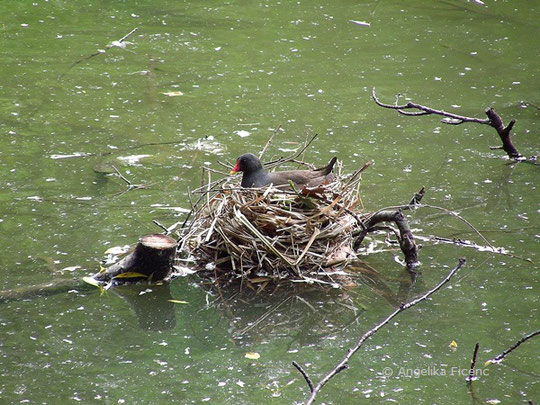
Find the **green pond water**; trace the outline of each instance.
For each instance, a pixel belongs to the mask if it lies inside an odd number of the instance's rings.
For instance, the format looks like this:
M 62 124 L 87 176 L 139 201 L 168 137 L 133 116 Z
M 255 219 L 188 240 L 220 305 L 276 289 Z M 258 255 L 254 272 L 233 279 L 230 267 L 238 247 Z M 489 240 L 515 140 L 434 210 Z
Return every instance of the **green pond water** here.
M 436 116 L 406 117 L 374 105 L 371 88 L 388 104 L 401 92 L 405 100 L 484 119 L 484 108 L 493 106 L 506 122 L 515 119 L 514 144 L 525 157 L 538 154 L 540 4 L 536 1 L 390 1 L 116 1 L 0 1 L 0 241 L 0 289 L 3 293 L 60 279 L 78 279 L 96 272 L 107 248 L 132 244 L 142 235 L 161 231 L 151 220 L 170 225 L 186 217 L 179 208 L 189 208 L 189 190 L 198 187 L 203 164 L 220 169 L 218 162 L 233 162 L 240 153 L 260 151 L 277 125 L 282 128 L 267 152 L 268 159 L 290 153 L 312 135 L 319 134 L 305 159 L 321 165 L 335 155 L 343 161 L 344 171 L 351 172 L 370 160 L 374 164 L 364 173 L 361 194 L 366 211 L 407 202 L 423 185 L 428 190 L 423 202 L 455 211 L 482 232 L 489 242 L 516 257 L 421 241 L 419 277 L 408 293 L 411 298 L 434 286 L 464 256 L 468 263 L 447 286 L 430 299 L 405 312 L 367 342 L 350 362 L 350 369 L 340 373 L 320 392 L 318 404 L 452 404 L 473 402 L 461 371 L 468 368 L 475 343 L 480 342 L 478 365 L 484 374 L 473 385 L 476 402 L 516 404 L 540 399 L 538 364 L 539 338 L 532 339 L 510 354 L 502 364 L 483 367 L 483 363 L 539 327 L 538 303 L 539 243 L 538 166 L 509 163 L 502 152 L 488 148 L 501 143 L 492 127 L 472 124 L 444 125 Z M 387 249 L 361 257 L 363 263 L 350 269 L 371 267 L 378 276 L 361 276 L 358 286 L 345 292 L 312 288 L 255 295 L 233 289 L 216 292 L 194 277 L 177 279 L 168 286 L 140 286 L 104 292 L 81 284 L 56 294 L 0 302 L 0 403 L 193 404 L 288 404 L 305 402 L 309 388 L 291 363 L 297 360 L 316 382 L 337 363 L 360 336 L 407 298 L 407 278 L 400 251 Z M 425 208 L 407 214 L 415 235 L 465 239 L 486 245 L 465 223 L 441 211 Z M 114 164 L 133 184 L 147 184 L 146 188 L 128 191 L 120 177 L 105 173 Z M 138 27 L 125 48 L 106 46 Z M 250 351 L 261 355 L 257 360 L 244 357 Z M 172 305 L 169 297 L 189 303 Z

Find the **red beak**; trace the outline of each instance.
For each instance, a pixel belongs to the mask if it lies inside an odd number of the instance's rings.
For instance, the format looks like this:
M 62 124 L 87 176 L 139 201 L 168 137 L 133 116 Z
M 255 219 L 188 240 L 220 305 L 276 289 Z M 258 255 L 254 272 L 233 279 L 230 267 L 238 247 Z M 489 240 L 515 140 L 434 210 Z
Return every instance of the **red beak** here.
M 234 174 L 241 171 L 240 168 L 240 164 L 238 160 L 235 165 L 231 171 L 230 174 Z

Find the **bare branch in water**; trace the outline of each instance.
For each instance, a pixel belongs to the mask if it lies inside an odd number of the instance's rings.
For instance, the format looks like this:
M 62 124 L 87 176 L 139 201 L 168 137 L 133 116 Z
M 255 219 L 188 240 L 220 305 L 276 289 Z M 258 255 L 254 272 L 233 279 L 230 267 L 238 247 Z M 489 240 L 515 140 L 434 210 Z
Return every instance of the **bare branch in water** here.
M 317 395 L 320 391 L 329 381 L 331 379 L 340 372 L 348 368 L 348 362 L 364 343 L 368 339 L 391 321 L 395 317 L 402 312 L 425 300 L 440 289 L 462 268 L 465 263 L 465 259 L 460 257 L 458 264 L 434 287 L 421 296 L 401 305 L 383 320 L 361 336 L 354 347 L 348 349 L 347 353 L 341 361 L 317 383 L 314 387 L 310 386 L 311 394 L 306 404 L 307 405 L 313 404 Z M 300 366 L 295 366 L 302 374 L 307 381 L 311 381 L 306 372 L 302 370 Z
M 512 119 L 506 127 L 502 120 L 492 107 L 484 110 L 488 118 L 484 119 L 464 116 L 436 109 L 412 102 L 408 102 L 400 105 L 398 104 L 400 95 L 397 96 L 394 104 L 387 104 L 380 101 L 377 97 L 374 88 L 372 90 L 372 97 L 375 103 L 381 107 L 389 109 L 397 110 L 400 114 L 408 116 L 433 115 L 439 115 L 446 118 L 440 122 L 451 125 L 459 125 L 467 122 L 488 125 L 494 128 L 497 132 L 502 142 L 502 146 L 499 148 L 504 150 L 510 158 L 518 161 L 527 160 L 517 150 L 513 144 L 510 137 L 510 133 L 516 121 Z M 534 157 L 529 160 L 533 162 L 537 160 Z
M 476 343 L 471 362 L 470 371 L 469 369 L 469 374 L 466 379 L 467 383 L 470 385 L 474 379 L 474 372 L 477 356 L 479 348 L 479 343 Z
M 80 59 L 72 63 L 64 73 L 60 75 L 60 79 L 71 69 L 75 66 L 96 56 L 106 53 L 106 51 L 114 47 L 119 47 L 117 48 L 125 49 L 126 45 L 125 40 L 136 32 L 139 28 L 135 28 L 121 38 L 119 40 L 110 42 L 109 44 L 105 46 L 105 49 L 99 49 L 95 52 L 90 55 Z
M 492 359 L 488 360 L 485 364 L 496 363 L 501 362 L 506 356 L 518 347 L 523 343 L 532 338 L 540 334 L 540 330 L 536 330 L 536 331 L 529 334 L 523 337 L 513 345 Z

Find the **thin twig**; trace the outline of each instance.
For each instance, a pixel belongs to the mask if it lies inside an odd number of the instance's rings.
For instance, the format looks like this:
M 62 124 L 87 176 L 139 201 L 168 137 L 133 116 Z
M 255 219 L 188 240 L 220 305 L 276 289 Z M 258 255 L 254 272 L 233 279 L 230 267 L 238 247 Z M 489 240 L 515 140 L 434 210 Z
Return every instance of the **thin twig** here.
M 479 231 L 467 220 L 458 214 L 448 209 L 442 207 L 426 204 L 420 203 L 415 207 L 422 208 L 430 208 L 442 211 L 447 213 L 455 217 L 466 224 L 469 227 L 485 242 L 494 253 L 500 253 L 483 235 L 480 231 Z M 382 208 L 370 214 L 366 215 L 365 220 L 368 221 L 372 217 L 377 215 L 382 212 L 391 210 L 400 209 L 409 209 L 412 207 L 409 205 L 398 205 L 396 206 L 390 206 Z
M 375 91 L 375 87 L 372 90 L 372 98 L 376 104 L 382 107 L 396 110 L 404 115 L 428 115 L 432 114 L 439 115 L 450 118 L 456 120 L 461 122 L 459 123 L 467 122 L 471 122 L 488 125 L 492 125 L 490 119 L 483 119 L 472 117 L 468 117 L 455 114 L 440 110 L 435 109 L 412 102 L 408 102 L 407 104 L 399 105 L 397 103 L 397 98 L 395 104 L 386 104 L 381 102 L 377 97 Z M 412 113 L 404 111 L 408 109 L 417 109 L 423 111 L 420 113 Z
M 124 176 L 122 174 L 114 165 L 112 166 L 111 166 L 119 177 L 127 184 L 128 188 L 124 191 L 116 195 L 122 195 L 127 192 L 136 189 L 145 189 L 151 187 L 151 186 L 156 183 L 146 184 L 134 184 Z
M 262 322 L 271 315 L 278 309 L 292 298 L 292 296 L 288 296 L 277 304 L 273 306 L 255 321 L 251 323 L 246 327 L 239 331 L 237 335 L 238 335 L 242 336 Z
M 268 147 L 271 143 L 273 139 L 277 134 L 281 128 L 281 125 L 278 125 L 275 129 L 270 137 L 263 148 L 259 155 L 259 159 L 261 159 Z
M 135 33 L 138 29 L 139 28 L 134 28 L 134 29 L 120 39 L 117 41 L 121 43 L 123 42 L 130 36 Z
M 122 174 L 116 167 L 116 166 L 113 165 L 112 167 L 113 169 L 120 178 L 127 184 L 129 188 L 133 187 L 132 183 L 124 176 Z
M 310 146 L 313 141 L 317 138 L 318 134 L 314 134 L 306 144 L 297 151 L 288 156 L 269 162 L 265 163 L 265 167 L 271 168 L 279 165 L 285 162 L 287 162 L 291 161 L 295 159 L 299 156 Z
M 167 236 L 169 233 L 169 231 L 167 227 L 162 224 L 158 221 L 154 219 L 152 221 L 154 224 L 162 229 Z
M 300 365 L 295 361 L 292 362 L 292 363 L 295 368 L 300 372 L 306 381 L 310 389 L 310 393 L 314 391 L 314 387 L 312 382 L 310 378 Z
M 540 334 L 540 330 L 531 333 L 523 337 L 517 342 L 509 348 L 504 351 L 503 352 L 492 359 L 486 361 L 486 364 L 494 363 L 498 363 L 502 361 L 506 356 L 526 341 L 539 334 Z
M 72 63 L 65 72 L 60 75 L 61 79 L 69 70 L 75 66 L 96 56 L 103 54 L 108 50 L 114 47 L 116 47 L 124 49 L 125 47 L 124 41 L 138 30 L 138 28 L 135 28 L 121 38 L 119 40 L 110 42 L 109 44 L 105 46 L 105 50 L 98 49 L 97 51 L 91 54 Z
M 491 248 L 493 252 L 497 252 L 496 248 L 484 237 L 482 233 L 475 228 L 470 222 L 458 214 L 448 209 L 442 207 L 426 204 L 421 204 L 420 206 L 428 208 L 430 208 L 442 211 L 447 213 L 457 218 L 471 228 L 487 245 Z
M 479 343 L 476 343 L 472 358 L 470 367 L 469 374 L 466 378 L 467 383 L 470 385 L 474 379 L 474 373 L 477 356 L 477 355 L 479 348 Z
M 411 200 L 408 205 L 413 207 L 419 204 L 421 204 L 420 203 L 422 199 L 425 194 L 425 187 L 422 187 L 420 191 L 419 192 L 414 194 L 413 198 Z
M 182 141 L 171 141 L 169 142 L 151 142 L 120 148 L 115 149 L 111 151 L 100 152 L 92 153 L 84 153 L 68 155 L 51 155 L 52 158 L 65 160 L 70 159 L 88 158 L 95 157 L 101 157 L 118 154 L 125 151 L 139 149 L 151 146 L 176 145 L 185 143 Z
M 311 395 L 305 405 L 312 405 L 318 393 L 331 378 L 348 367 L 348 362 L 352 357 L 360 348 L 366 340 L 372 336 L 391 321 L 397 315 L 423 301 L 439 290 L 447 283 L 451 280 L 451 279 L 465 263 L 465 259 L 460 257 L 458 264 L 434 287 L 421 296 L 416 298 L 409 302 L 401 305 L 383 320 L 377 324 L 371 329 L 362 335 L 354 347 L 347 350 L 347 353 L 341 361 L 328 373 L 323 377 L 311 391 Z
M 434 242 L 435 245 L 441 243 L 446 244 L 450 244 L 461 247 L 468 248 L 472 248 L 480 252 L 490 251 L 489 252 L 509 257 L 515 259 L 521 260 L 530 263 L 534 263 L 532 259 L 520 256 L 507 252 L 504 248 L 500 247 L 495 247 L 494 250 L 490 247 L 478 244 L 474 242 L 466 240 L 454 238 L 451 239 L 432 235 L 427 236 L 415 235 L 416 239 L 426 242 Z

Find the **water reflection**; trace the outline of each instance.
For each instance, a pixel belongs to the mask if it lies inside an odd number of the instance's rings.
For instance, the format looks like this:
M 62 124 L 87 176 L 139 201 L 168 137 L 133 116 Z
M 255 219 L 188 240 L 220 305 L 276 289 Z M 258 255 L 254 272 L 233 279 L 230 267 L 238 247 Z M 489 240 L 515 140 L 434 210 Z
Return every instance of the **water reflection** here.
M 276 338 L 288 337 L 288 349 L 313 345 L 321 340 L 339 336 L 353 324 L 359 324 L 363 322 L 362 316 L 373 300 L 381 299 L 387 303 L 389 307 L 396 307 L 407 301 L 418 276 L 404 269 L 394 278 L 383 277 L 372 267 L 364 263 L 359 263 L 346 269 L 350 277 L 347 287 L 337 289 L 306 284 L 285 284 L 262 287 L 254 285 L 245 286 L 217 286 L 211 283 L 203 285 L 208 295 L 214 297 L 213 301 L 208 303 L 207 308 L 215 308 L 221 318 L 227 322 L 229 334 L 237 346 L 249 346 Z
M 504 211 L 513 209 L 515 202 L 514 203 L 515 196 L 512 195 L 510 188 L 512 181 L 511 179 L 515 164 L 510 165 L 501 165 L 499 179 L 494 181 L 489 179 L 484 180 L 484 183 L 493 183 L 492 191 L 488 193 L 486 205 L 486 212 L 492 213 L 496 211 Z
M 146 284 L 126 285 L 117 286 L 111 289 L 112 292 L 126 301 L 135 314 L 140 328 L 145 330 L 162 331 L 172 329 L 176 327 L 175 304 L 169 301 L 172 297 L 170 291 L 170 284 L 168 283 L 150 285 Z

